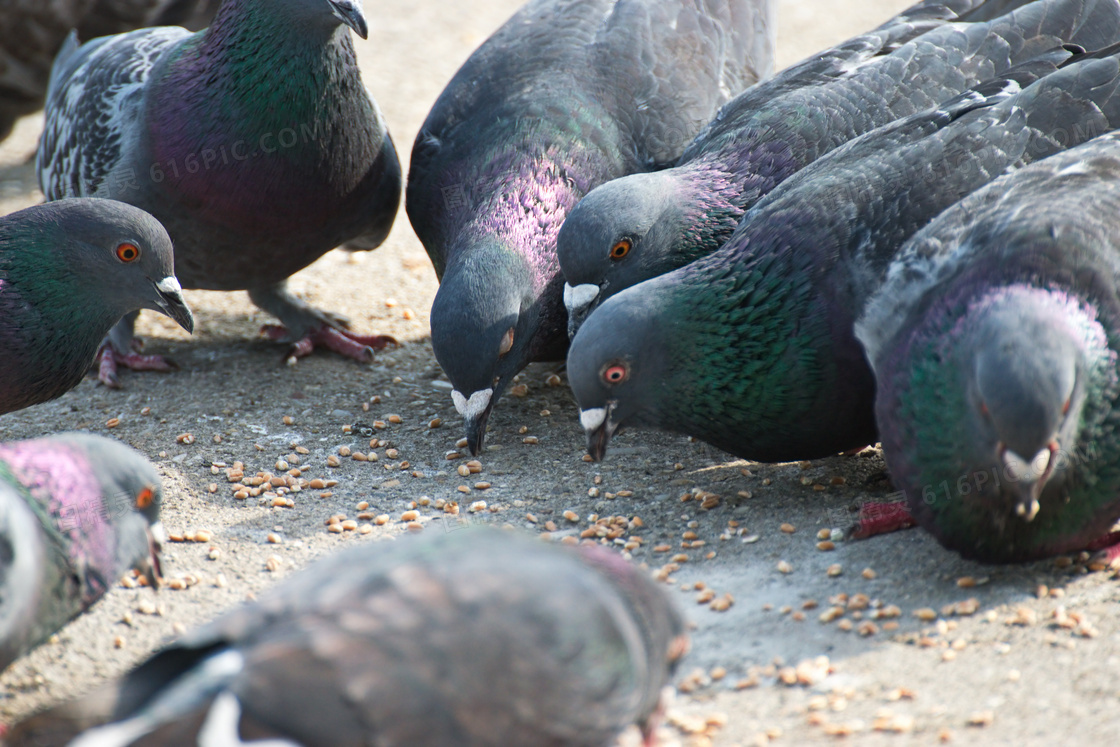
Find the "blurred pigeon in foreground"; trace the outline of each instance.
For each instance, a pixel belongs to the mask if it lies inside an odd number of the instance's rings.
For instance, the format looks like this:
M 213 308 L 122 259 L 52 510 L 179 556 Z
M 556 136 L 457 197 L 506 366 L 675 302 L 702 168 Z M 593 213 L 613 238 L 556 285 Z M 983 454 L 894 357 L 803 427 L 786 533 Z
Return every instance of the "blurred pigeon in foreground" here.
M 70 31 L 76 28 L 80 39 L 128 31 L 146 26 L 176 24 L 198 29 L 208 24 L 218 6 L 218 0 L 5 0 L 0 6 L 0 141 L 7 137 L 17 118 L 41 108 L 45 100 L 52 63 Z
M 654 278 L 613 296 L 591 314 L 573 341 L 567 367 L 593 458 L 601 458 L 613 433 L 622 424 L 653 426 L 697 437 L 739 456 L 766 462 L 818 458 L 875 442 L 874 377 L 852 327 L 869 299 L 885 279 L 888 266 L 905 240 L 952 204 L 1006 172 L 1120 126 L 1120 62 L 1115 54 L 1099 59 L 1059 47 L 934 109 L 880 128 L 833 151 L 792 177 L 753 208 L 721 250 L 671 273 Z
M 945 545 L 969 557 L 989 562 L 1014 562 L 1111 545 L 1107 559 L 1120 558 L 1120 536 L 1108 534 L 1120 515 L 1120 380 L 1117 373 L 1120 338 L 1120 137 L 1112 133 L 1003 177 L 944 212 L 904 247 L 856 330 L 875 369 L 878 385 L 876 409 L 886 461 L 895 484 L 904 491 L 913 516 Z
M 182 296 L 180 284 L 174 274 L 172 245 L 165 230 L 152 216 L 132 206 L 111 200 L 71 199 L 35 206 L 0 218 L 0 414 L 58 397 L 78 385 L 95 360 L 104 336 L 123 318 L 142 308 L 157 310 L 173 319 L 189 332 L 193 330 L 193 317 Z M 128 351 L 135 364 L 167 369 L 166 361 Z
M 569 210 L 592 188 L 612 178 L 671 165 L 723 102 L 770 72 L 774 48 L 774 0 L 532 0 L 473 53 L 440 96 L 421 129 L 413 148 L 407 195 L 408 215 L 442 282 L 431 311 L 432 349 L 453 386 L 453 402 L 464 420 L 470 452 L 479 453 L 492 407 L 514 376 L 530 362 L 563 359 L 568 343 L 560 273 L 556 255 L 556 234 Z
M 950 3 L 921 2 L 879 28 L 811 58 L 746 91 L 727 105 L 692 143 L 674 168 L 618 178 L 591 191 L 572 211 L 557 236 L 558 258 L 567 283 L 564 289 L 571 336 L 599 302 L 637 283 L 675 269 L 717 250 L 727 240 L 744 214 L 762 197 L 795 172 L 846 141 L 899 118 L 928 109 L 1051 48 L 1070 41 L 1091 50 L 1110 44 L 1120 33 L 1120 12 L 1115 3 L 1080 0 L 1047 0 L 1031 3 L 961 1 Z M 991 21 L 993 12 L 1005 12 L 1017 5 L 1026 5 Z
M 145 576 L 152 586 L 158 585 L 159 570 L 158 553 L 162 528 L 158 520 L 161 498 L 159 477 L 150 463 L 137 452 L 111 439 L 82 433 L 67 433 L 28 441 L 0 443 L 0 670 L 38 645 L 99 600 L 130 568 Z
M 71 40 L 55 62 L 37 163 L 40 183 L 49 200 L 69 196 L 112 197 L 146 209 L 164 224 L 175 245 L 176 273 L 185 287 L 218 290 L 246 289 L 254 303 L 279 318 L 284 326 L 265 328 L 271 338 L 292 340 L 290 362 L 321 344 L 362 361 L 372 360 L 373 348 L 389 344 L 390 338 L 349 334 L 342 318 L 316 310 L 287 291 L 286 279 L 341 243 L 372 250 L 387 237 L 400 200 L 400 165 L 380 113 L 362 85 L 349 30 L 365 38 L 368 30 L 358 0 L 224 0 L 210 28 L 192 35 L 179 27 L 164 27 L 97 39 L 82 46 Z M 115 385 L 115 363 L 127 365 L 134 318 L 120 324 L 103 359 L 103 382 Z
M 366 544 L 331 555 L 283 582 L 256 603 L 231 612 L 158 653 L 122 679 L 75 702 L 53 708 L 13 727 L 8 745 L 60 745 L 85 731 L 72 745 L 271 744 L 344 747 L 364 745 L 551 746 L 603 746 L 634 721 L 652 732 L 663 685 L 687 646 L 682 617 L 647 574 L 607 548 L 592 545 L 571 549 L 547 545 L 536 538 L 491 530 L 462 529 L 436 538 L 406 537 L 393 542 Z

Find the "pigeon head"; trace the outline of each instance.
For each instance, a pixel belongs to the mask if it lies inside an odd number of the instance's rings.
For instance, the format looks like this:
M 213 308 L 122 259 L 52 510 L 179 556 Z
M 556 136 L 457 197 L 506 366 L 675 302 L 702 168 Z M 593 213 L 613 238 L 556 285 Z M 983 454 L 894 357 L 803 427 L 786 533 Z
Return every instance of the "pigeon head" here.
M 361 0 L 325 0 L 332 14 L 336 18 L 343 24 L 351 28 L 362 39 L 368 39 L 368 26 L 361 5 Z
M 1070 538 L 1063 521 L 1078 522 L 1066 505 L 1083 478 L 1074 476 L 1085 458 L 1085 434 L 1092 430 L 1087 402 L 1101 398 L 1115 360 L 1095 311 L 1064 292 L 1018 284 L 984 289 L 979 294 L 946 294 L 921 313 L 921 320 L 911 329 L 899 333 L 879 357 L 879 422 L 892 424 L 881 433 L 888 466 L 919 519 L 925 516 L 938 538 L 966 556 L 994 562 L 1049 553 L 1041 548 L 1050 538 Z
M 463 417 L 470 452 L 477 455 L 484 444 L 486 424 L 494 404 L 512 379 L 530 361 L 530 347 L 538 322 L 539 310 L 532 294 L 533 279 L 524 259 L 495 240 L 460 254 L 445 273 L 431 310 L 432 345 L 436 358 L 453 385 L 452 397 L 457 411 Z M 502 278 L 501 284 L 487 280 L 496 274 Z
M 318 28 L 329 35 L 341 25 L 347 26 L 363 39 L 368 38 L 368 26 L 362 8 L 361 0 L 280 0 L 261 5 L 268 5 L 268 12 L 279 15 L 288 23 L 302 29 Z M 221 18 L 223 13 L 219 11 L 218 26 L 225 20 Z M 239 3 L 229 2 L 225 6 L 235 6 Z M 235 9 L 230 7 L 228 12 L 235 13 Z
M 189 332 L 193 331 L 193 316 L 182 295 L 182 289 L 174 271 L 174 258 L 171 240 L 162 225 L 148 213 L 125 203 L 103 199 L 77 198 L 48 203 L 31 209 L 29 230 L 42 230 L 44 239 L 52 244 L 49 262 L 56 268 L 63 267 L 86 288 L 96 293 L 118 318 L 138 308 L 147 308 L 168 316 Z
M 587 434 L 589 454 L 597 461 L 603 458 L 612 436 L 622 424 L 660 426 L 660 386 L 667 363 L 658 328 L 655 322 L 655 294 L 641 292 L 648 283 L 613 296 L 588 317 L 572 342 L 567 361 L 569 382 L 580 408 L 580 421 Z
M 114 573 L 128 568 L 145 577 L 151 587 L 158 588 L 162 575 L 159 554 L 166 536 L 159 516 L 163 498 L 160 477 L 151 463 L 137 451 L 117 441 L 85 433 L 67 433 L 49 438 L 76 448 L 85 453 L 100 485 L 105 519 L 114 526 L 116 541 Z M 108 581 L 112 584 L 117 579 L 110 577 Z
M 1067 424 L 1076 423 L 1081 404 L 1073 398 L 1083 399 L 1083 388 L 1077 388 L 1079 368 L 1083 365 L 1076 343 L 1063 319 L 1053 317 L 1051 308 L 1037 306 L 1029 294 L 1017 294 L 985 308 L 975 336 L 970 340 L 974 354 L 969 395 L 974 405 L 970 410 L 975 432 L 1003 470 L 1013 501 L 1015 515 L 1030 522 L 1040 510 L 1039 498 L 1059 459 L 1063 431 L 1069 436 Z
M 569 336 L 573 337 L 590 312 L 605 299 L 626 288 L 675 268 L 681 262 L 673 260 L 688 225 L 676 181 L 669 171 L 629 175 L 600 185 L 585 196 L 570 213 L 561 227 L 557 239 L 557 254 L 565 278 L 564 299 L 568 314 Z

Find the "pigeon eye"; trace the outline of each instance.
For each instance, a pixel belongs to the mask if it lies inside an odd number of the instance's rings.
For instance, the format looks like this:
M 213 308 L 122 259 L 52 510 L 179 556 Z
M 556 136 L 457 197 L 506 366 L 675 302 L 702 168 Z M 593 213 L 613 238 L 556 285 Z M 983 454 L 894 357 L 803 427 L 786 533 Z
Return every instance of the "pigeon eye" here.
M 135 500 L 136 507 L 142 510 L 151 506 L 154 500 L 154 492 L 151 486 L 147 486 L 140 491 Z
M 611 248 L 609 256 L 613 260 L 620 260 L 627 256 L 632 247 L 632 243 L 630 239 L 624 238 L 616 242 Z
M 605 382 L 610 385 L 622 383 L 628 379 L 629 373 L 629 369 L 627 365 L 621 363 L 617 363 L 607 367 L 603 372 L 602 377 Z
M 123 262 L 127 263 L 135 261 L 140 255 L 140 249 L 134 244 L 126 242 L 119 245 L 116 250 L 116 256 Z

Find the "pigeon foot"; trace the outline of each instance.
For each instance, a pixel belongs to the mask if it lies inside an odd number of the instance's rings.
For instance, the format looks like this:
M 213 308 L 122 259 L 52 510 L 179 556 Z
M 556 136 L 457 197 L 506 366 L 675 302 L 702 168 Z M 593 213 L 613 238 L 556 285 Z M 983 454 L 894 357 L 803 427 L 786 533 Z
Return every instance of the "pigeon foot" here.
M 123 353 L 116 351 L 112 344 L 107 341 L 102 344 L 96 358 L 99 382 L 105 386 L 114 389 L 120 389 L 121 385 L 119 381 L 118 368 L 122 367 L 136 371 L 147 371 L 168 372 L 178 370 L 178 365 L 172 360 L 160 355 L 145 355 L 135 352 Z M 133 347 L 139 348 L 138 343 L 134 343 Z
M 1107 569 L 1120 570 L 1120 531 L 1114 531 L 1095 541 L 1086 549 L 1092 553 L 1088 564 L 1091 570 L 1103 570 Z
M 863 539 L 873 536 L 913 527 L 917 524 L 904 501 L 892 501 L 888 502 L 864 502 L 860 508 L 858 524 L 849 531 L 849 537 L 856 539 Z
M 286 359 L 287 365 L 294 365 L 298 359 L 309 355 L 318 347 L 325 348 L 363 363 L 372 363 L 376 351 L 399 343 L 394 337 L 386 335 L 361 335 L 338 329 L 328 324 L 324 324 L 292 343 Z M 281 325 L 264 325 L 260 331 L 270 339 L 283 341 L 292 339 L 289 330 Z

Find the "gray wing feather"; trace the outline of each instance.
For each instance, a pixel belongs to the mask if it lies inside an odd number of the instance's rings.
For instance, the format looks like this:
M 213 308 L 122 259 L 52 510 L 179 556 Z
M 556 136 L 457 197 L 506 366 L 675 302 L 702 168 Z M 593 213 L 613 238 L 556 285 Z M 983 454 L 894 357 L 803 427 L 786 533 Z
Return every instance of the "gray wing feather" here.
M 163 53 L 190 34 L 186 30 L 176 27 L 163 27 L 96 39 L 79 47 L 75 36 L 71 36 L 56 60 L 49 87 L 44 130 L 37 154 L 37 172 L 41 187 L 48 200 L 82 196 L 106 196 L 112 186 L 110 176 L 122 163 L 123 146 L 134 140 L 140 132 L 145 87 L 152 68 Z
M 1065 220 L 1074 225 L 1084 222 L 1085 200 L 1094 196 L 1084 190 L 1064 194 L 1058 186 L 1066 180 L 1095 179 L 1102 199 L 1112 191 L 1106 185 L 1120 176 L 1120 132 L 1113 132 L 1096 138 L 1081 146 L 1049 157 L 1001 177 L 947 209 L 906 243 L 891 266 L 885 283 L 867 305 L 865 313 L 856 325 L 856 332 L 873 366 L 882 349 L 897 333 L 926 295 L 978 255 L 993 250 L 990 245 L 972 240 L 978 230 L 996 225 L 1007 226 L 1043 218 L 1048 221 Z

